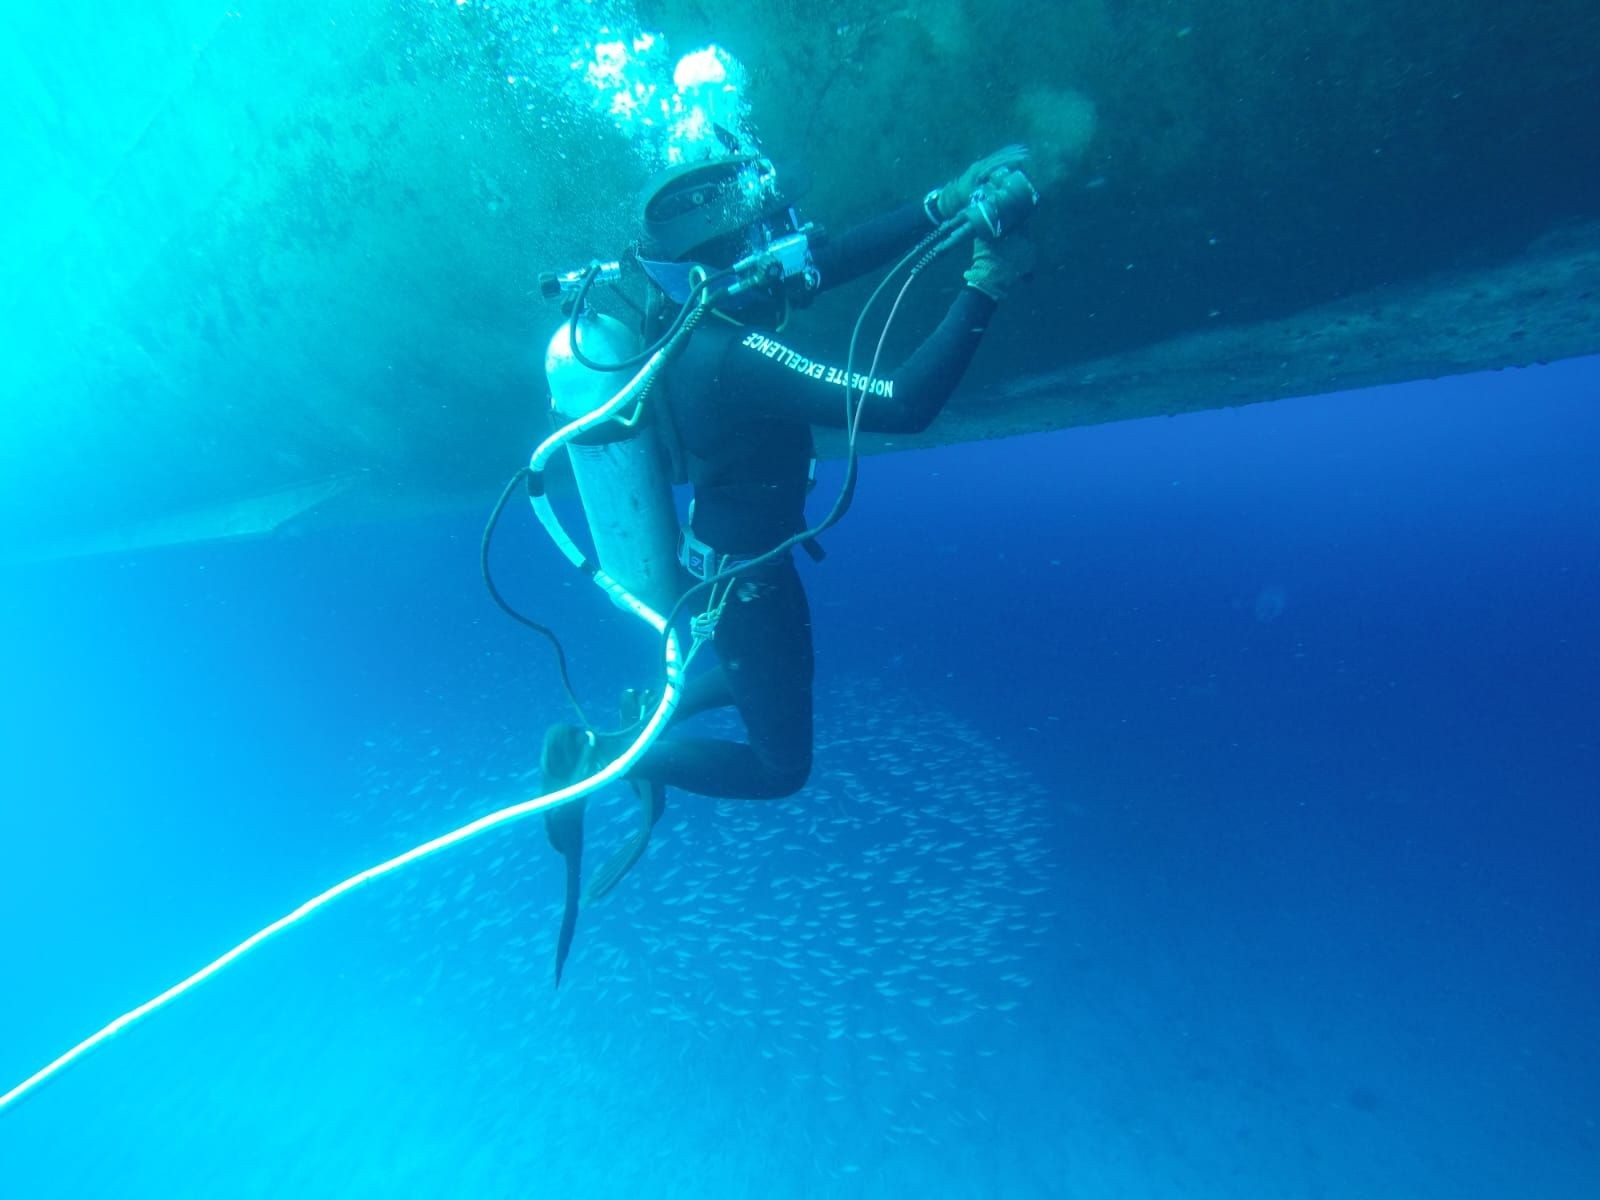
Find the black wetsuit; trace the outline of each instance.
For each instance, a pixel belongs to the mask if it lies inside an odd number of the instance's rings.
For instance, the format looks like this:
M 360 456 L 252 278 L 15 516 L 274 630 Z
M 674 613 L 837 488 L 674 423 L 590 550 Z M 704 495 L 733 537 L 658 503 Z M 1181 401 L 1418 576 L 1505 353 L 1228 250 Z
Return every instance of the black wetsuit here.
M 764 553 L 804 528 L 813 426 L 844 427 L 847 413 L 842 355 L 814 359 L 803 342 L 750 325 L 736 326 L 712 317 L 703 321 L 679 356 L 658 380 L 684 451 L 694 502 L 690 533 L 721 555 L 744 559 Z M 675 736 L 658 741 L 629 775 L 713 797 L 762 799 L 789 796 L 804 786 L 811 767 L 813 654 L 809 607 L 791 556 L 739 575 L 714 631 L 718 667 L 690 679 L 676 719 L 715 707 L 736 706 L 745 724 L 749 743 Z M 996 306 L 990 296 L 963 286 L 939 326 L 901 366 L 882 376 L 865 400 L 860 427 L 865 432 L 920 432 L 932 422 L 963 375 Z M 907 252 L 931 227 L 922 205 L 912 204 L 833 239 L 814 254 L 825 287 L 836 286 Z

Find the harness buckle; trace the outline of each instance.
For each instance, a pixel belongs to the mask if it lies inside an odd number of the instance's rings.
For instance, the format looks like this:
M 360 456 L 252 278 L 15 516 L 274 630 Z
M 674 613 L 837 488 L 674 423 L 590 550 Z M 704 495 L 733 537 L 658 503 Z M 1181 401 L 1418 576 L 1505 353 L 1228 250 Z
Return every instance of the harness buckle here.
M 680 534 L 679 561 L 688 573 L 699 581 L 705 581 L 726 570 L 750 561 L 756 556 L 736 556 L 720 554 L 711 546 L 695 537 L 690 529 L 684 528 Z

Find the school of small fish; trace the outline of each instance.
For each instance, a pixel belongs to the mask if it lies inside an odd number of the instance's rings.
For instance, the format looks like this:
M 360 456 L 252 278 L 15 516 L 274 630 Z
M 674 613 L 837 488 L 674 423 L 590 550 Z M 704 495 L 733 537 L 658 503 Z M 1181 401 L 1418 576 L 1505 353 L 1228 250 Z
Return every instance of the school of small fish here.
M 485 836 L 387 882 L 386 918 L 406 964 L 390 983 L 422 993 L 444 988 L 494 1035 L 493 1048 L 469 1068 L 480 1078 L 536 1070 L 573 1072 L 573 1050 L 650 1061 L 652 1043 L 683 1035 L 702 1045 L 739 1048 L 788 1102 L 856 1109 L 869 1102 L 889 1141 L 937 1140 L 986 1116 L 950 1102 L 952 1076 L 998 1024 L 1013 1024 L 1026 1013 L 1035 962 L 1051 936 L 1052 800 L 993 738 L 962 724 L 929 699 L 911 700 L 865 679 L 818 696 L 816 766 L 807 789 L 785 802 L 718 802 L 674 792 L 647 854 L 611 899 L 585 911 L 558 1003 L 552 991 L 553 942 L 560 908 L 560 869 L 537 818 Z M 396 843 L 419 841 L 537 789 L 537 730 L 506 727 L 495 732 L 493 745 L 417 750 L 401 738 L 369 743 L 368 788 L 346 819 L 386 830 Z M 586 870 L 595 869 L 638 819 L 629 792 L 590 802 Z M 738 737 L 737 726 L 715 715 L 698 719 L 703 733 Z

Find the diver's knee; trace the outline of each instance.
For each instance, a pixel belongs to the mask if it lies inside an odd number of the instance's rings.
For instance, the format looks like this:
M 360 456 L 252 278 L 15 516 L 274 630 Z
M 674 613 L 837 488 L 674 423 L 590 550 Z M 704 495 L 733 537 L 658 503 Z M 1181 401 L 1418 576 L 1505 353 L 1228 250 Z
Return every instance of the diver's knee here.
M 809 780 L 812 768 L 812 758 L 808 755 L 803 758 L 784 763 L 769 763 L 768 773 L 770 778 L 771 798 L 780 799 L 791 797 L 801 791 Z

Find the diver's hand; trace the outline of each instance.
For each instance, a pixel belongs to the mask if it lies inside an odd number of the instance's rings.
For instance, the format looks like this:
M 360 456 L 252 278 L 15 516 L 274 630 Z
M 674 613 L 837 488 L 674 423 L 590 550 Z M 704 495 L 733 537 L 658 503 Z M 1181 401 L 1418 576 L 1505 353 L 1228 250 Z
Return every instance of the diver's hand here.
M 1000 169 L 1021 169 L 1027 162 L 1029 153 L 1026 147 L 1012 143 L 974 162 L 960 176 L 926 196 L 925 206 L 936 223 L 943 223 L 960 213 L 968 204 L 974 191 Z
M 997 240 L 982 236 L 974 237 L 973 262 L 964 275 L 966 284 L 998 301 L 1004 301 L 1018 282 L 1032 276 L 1035 260 L 1034 245 L 1025 232 L 1015 231 Z

